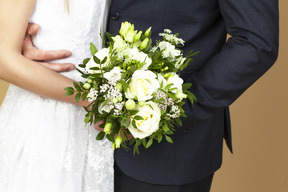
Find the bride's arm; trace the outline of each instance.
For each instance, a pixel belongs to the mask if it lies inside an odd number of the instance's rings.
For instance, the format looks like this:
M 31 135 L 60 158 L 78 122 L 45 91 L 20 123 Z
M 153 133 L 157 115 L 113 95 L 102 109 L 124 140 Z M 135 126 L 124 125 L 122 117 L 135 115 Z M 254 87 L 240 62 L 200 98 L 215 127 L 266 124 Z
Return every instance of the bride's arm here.
M 56 72 L 50 70 L 39 64 L 24 57 L 21 53 L 21 48 L 30 16 L 34 6 L 35 0 L 0 0 L 0 24 L 1 28 L 0 33 L 0 78 L 8 82 L 35 93 L 47 97 L 76 104 L 73 96 L 64 96 L 64 88 L 73 85 L 73 81 L 72 80 L 61 75 Z M 88 103 L 79 101 L 78 105 L 85 105 Z

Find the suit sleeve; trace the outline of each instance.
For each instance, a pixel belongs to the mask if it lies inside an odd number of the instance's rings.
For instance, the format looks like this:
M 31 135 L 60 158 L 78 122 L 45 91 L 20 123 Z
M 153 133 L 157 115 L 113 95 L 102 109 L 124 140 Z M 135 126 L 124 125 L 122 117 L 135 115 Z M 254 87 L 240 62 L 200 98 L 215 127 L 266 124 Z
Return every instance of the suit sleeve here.
M 272 66 L 278 55 L 279 23 L 278 0 L 219 0 L 219 7 L 224 20 L 227 33 L 231 36 L 220 52 L 211 59 L 199 72 L 189 78 L 193 84 L 191 91 L 197 96 L 198 103 L 191 106 L 185 105 L 183 110 L 188 110 L 189 118 L 183 119 L 183 127 L 189 127 L 211 117 L 231 104 L 250 86 Z

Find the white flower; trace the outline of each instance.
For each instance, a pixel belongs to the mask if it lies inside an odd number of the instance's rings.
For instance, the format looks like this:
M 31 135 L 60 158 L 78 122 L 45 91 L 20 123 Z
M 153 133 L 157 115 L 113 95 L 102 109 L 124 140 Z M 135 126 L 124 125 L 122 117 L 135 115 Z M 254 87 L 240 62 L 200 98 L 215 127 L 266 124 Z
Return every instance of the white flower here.
M 138 110 L 140 111 L 136 114 L 143 118 L 143 120 L 135 120 L 137 129 L 133 127 L 132 122 L 128 127 L 128 129 L 135 139 L 136 138 L 142 139 L 149 136 L 159 129 L 159 124 L 161 117 L 161 111 L 159 107 L 154 102 L 150 101 L 143 106 L 144 107 L 136 106 L 136 110 Z
M 166 82 L 167 84 L 167 85 L 171 83 L 173 83 L 173 86 L 170 88 L 176 88 L 178 89 L 171 91 L 174 93 L 178 92 L 182 92 L 182 88 L 183 82 L 184 82 L 182 78 L 180 78 L 176 73 L 174 74 L 168 78 Z
M 100 61 L 104 59 L 106 57 L 107 57 L 107 61 L 103 64 L 102 63 L 102 67 L 104 67 L 108 66 L 109 62 L 110 62 L 109 59 L 109 50 L 108 48 L 104 48 L 100 50 L 94 55 L 100 60 Z M 86 65 L 85 70 L 88 71 L 86 72 L 91 74 L 100 73 L 100 70 L 91 70 L 90 68 L 96 67 L 100 68 L 100 64 L 96 63 L 95 62 L 93 58 L 91 58 L 89 62 Z
M 129 87 L 125 93 L 125 96 L 129 99 L 133 99 L 136 97 L 138 101 L 145 101 L 151 99 L 153 95 L 152 94 L 156 92 L 160 86 L 160 85 L 157 79 L 156 80 L 156 75 L 152 72 L 148 70 L 149 71 L 141 70 L 136 70 L 132 76 L 131 83 L 130 81 Z
M 164 29 L 164 32 L 168 34 L 171 34 L 173 32 L 169 29 Z
M 151 65 L 152 61 L 151 58 L 149 58 L 147 54 L 143 52 L 139 52 L 138 48 L 137 48 L 133 47 L 135 48 L 129 49 L 131 48 L 127 49 L 126 54 L 127 59 L 133 61 L 131 60 L 138 61 L 141 63 L 145 63 L 143 67 L 141 68 L 144 69 L 149 69 L 147 68 Z
M 159 47 L 162 52 L 163 50 L 162 55 L 165 58 L 169 58 L 169 56 L 171 60 L 172 60 L 176 59 L 174 58 L 181 55 L 181 51 L 176 49 L 175 46 L 170 43 L 165 41 L 161 41 L 158 46 L 159 46 Z
M 106 103 L 105 101 L 101 103 L 98 107 L 98 111 L 101 115 L 102 114 L 105 112 L 109 113 L 111 111 L 110 107 L 107 103 L 107 101 Z
M 186 60 L 186 58 L 185 57 L 182 57 L 178 58 L 176 63 L 175 64 L 175 68 L 179 69 L 184 63 Z
M 161 33 L 158 35 L 164 37 L 165 40 L 173 44 L 177 44 L 175 45 L 179 44 L 184 45 L 185 41 L 181 38 L 179 38 L 174 34 L 171 33 L 173 32 L 169 29 L 164 29 L 164 33 Z
M 113 41 L 114 41 L 113 48 L 117 50 L 121 50 L 125 48 L 126 47 L 126 43 L 123 38 L 119 35 L 114 36 L 116 37 L 112 37 Z
M 114 67 L 112 70 L 103 74 L 104 78 L 108 80 L 109 82 L 109 84 L 114 85 L 118 84 L 117 83 L 121 78 L 121 69 L 118 67 Z
M 167 81 L 166 80 L 161 73 L 159 73 L 157 74 L 157 78 L 158 80 L 160 85 L 162 85 L 161 89 L 162 88 L 165 88 L 166 84 L 167 86 Z
M 98 96 L 98 91 L 93 88 L 91 88 L 89 94 L 88 92 L 87 98 L 89 102 L 92 102 L 96 100 Z
M 102 93 L 106 92 L 109 88 L 109 84 L 102 84 L 104 85 L 100 85 L 100 93 Z

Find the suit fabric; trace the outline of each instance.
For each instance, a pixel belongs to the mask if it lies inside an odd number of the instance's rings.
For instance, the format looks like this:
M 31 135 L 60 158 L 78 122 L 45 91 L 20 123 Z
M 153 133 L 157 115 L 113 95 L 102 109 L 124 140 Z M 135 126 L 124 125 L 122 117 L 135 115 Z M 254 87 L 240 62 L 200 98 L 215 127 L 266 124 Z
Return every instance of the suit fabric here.
M 140 155 L 133 156 L 133 150 L 127 151 L 120 149 L 115 151 L 115 160 L 123 172 L 129 176 L 138 180 L 154 184 L 179 185 L 191 183 L 214 173 L 221 165 L 222 161 L 223 139 L 224 137 L 227 145 L 232 152 L 230 117 L 228 107 L 250 86 L 274 64 L 278 54 L 279 23 L 278 14 L 278 0 L 177 0 L 113 0 L 111 7 L 108 28 L 109 32 L 115 35 L 120 28 L 121 22 L 128 21 L 134 24 L 136 29 L 145 30 L 152 25 L 152 40 L 159 39 L 158 34 L 165 29 L 170 29 L 185 40 L 184 54 L 193 49 L 201 52 L 194 57 L 194 62 L 181 72 L 181 76 L 185 81 L 194 83 L 191 89 L 199 101 L 192 106 L 188 102 L 183 107 L 186 112 L 187 118 L 182 118 L 183 126 L 179 127 L 173 136 L 174 144 L 163 142 L 159 144 L 155 143 L 148 149 L 140 149 Z M 226 41 L 227 32 L 231 37 Z

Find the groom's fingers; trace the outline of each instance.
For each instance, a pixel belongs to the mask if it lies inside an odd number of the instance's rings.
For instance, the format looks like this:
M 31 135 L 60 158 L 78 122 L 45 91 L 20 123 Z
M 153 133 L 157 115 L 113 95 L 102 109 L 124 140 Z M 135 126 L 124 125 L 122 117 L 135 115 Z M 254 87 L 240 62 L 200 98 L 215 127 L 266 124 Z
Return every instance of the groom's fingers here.
M 27 32 L 26 33 L 31 36 L 36 35 L 39 29 L 40 28 L 38 24 L 35 24 L 31 23 L 33 24 L 28 24 Z
M 22 47 L 22 54 L 27 58 L 31 60 L 38 61 L 49 61 L 66 58 L 71 56 L 72 54 L 70 51 L 66 50 L 54 50 L 52 51 L 40 50 L 34 47 L 33 43 L 31 39 L 31 36 L 36 35 L 40 27 L 36 24 L 29 24 L 26 32 Z M 73 67 L 70 65 L 67 69 L 70 67 L 71 69 L 75 69 L 75 66 Z M 53 65 L 51 68 L 55 68 Z
M 104 128 L 102 128 L 99 126 L 105 122 L 103 120 L 99 122 L 96 122 L 96 124 L 94 124 L 94 128 L 99 131 L 102 132 L 100 131 L 104 131 Z
M 71 63 L 60 63 L 62 64 L 55 63 L 39 62 L 38 63 L 49 69 L 57 72 L 61 72 L 70 71 L 75 69 L 75 65 Z
M 34 47 L 25 47 L 27 48 L 23 49 L 23 55 L 28 58 L 32 60 L 43 61 L 49 61 L 61 59 L 69 57 L 72 55 L 70 51 L 66 50 L 53 50 L 49 51 L 45 50 L 40 50 Z

